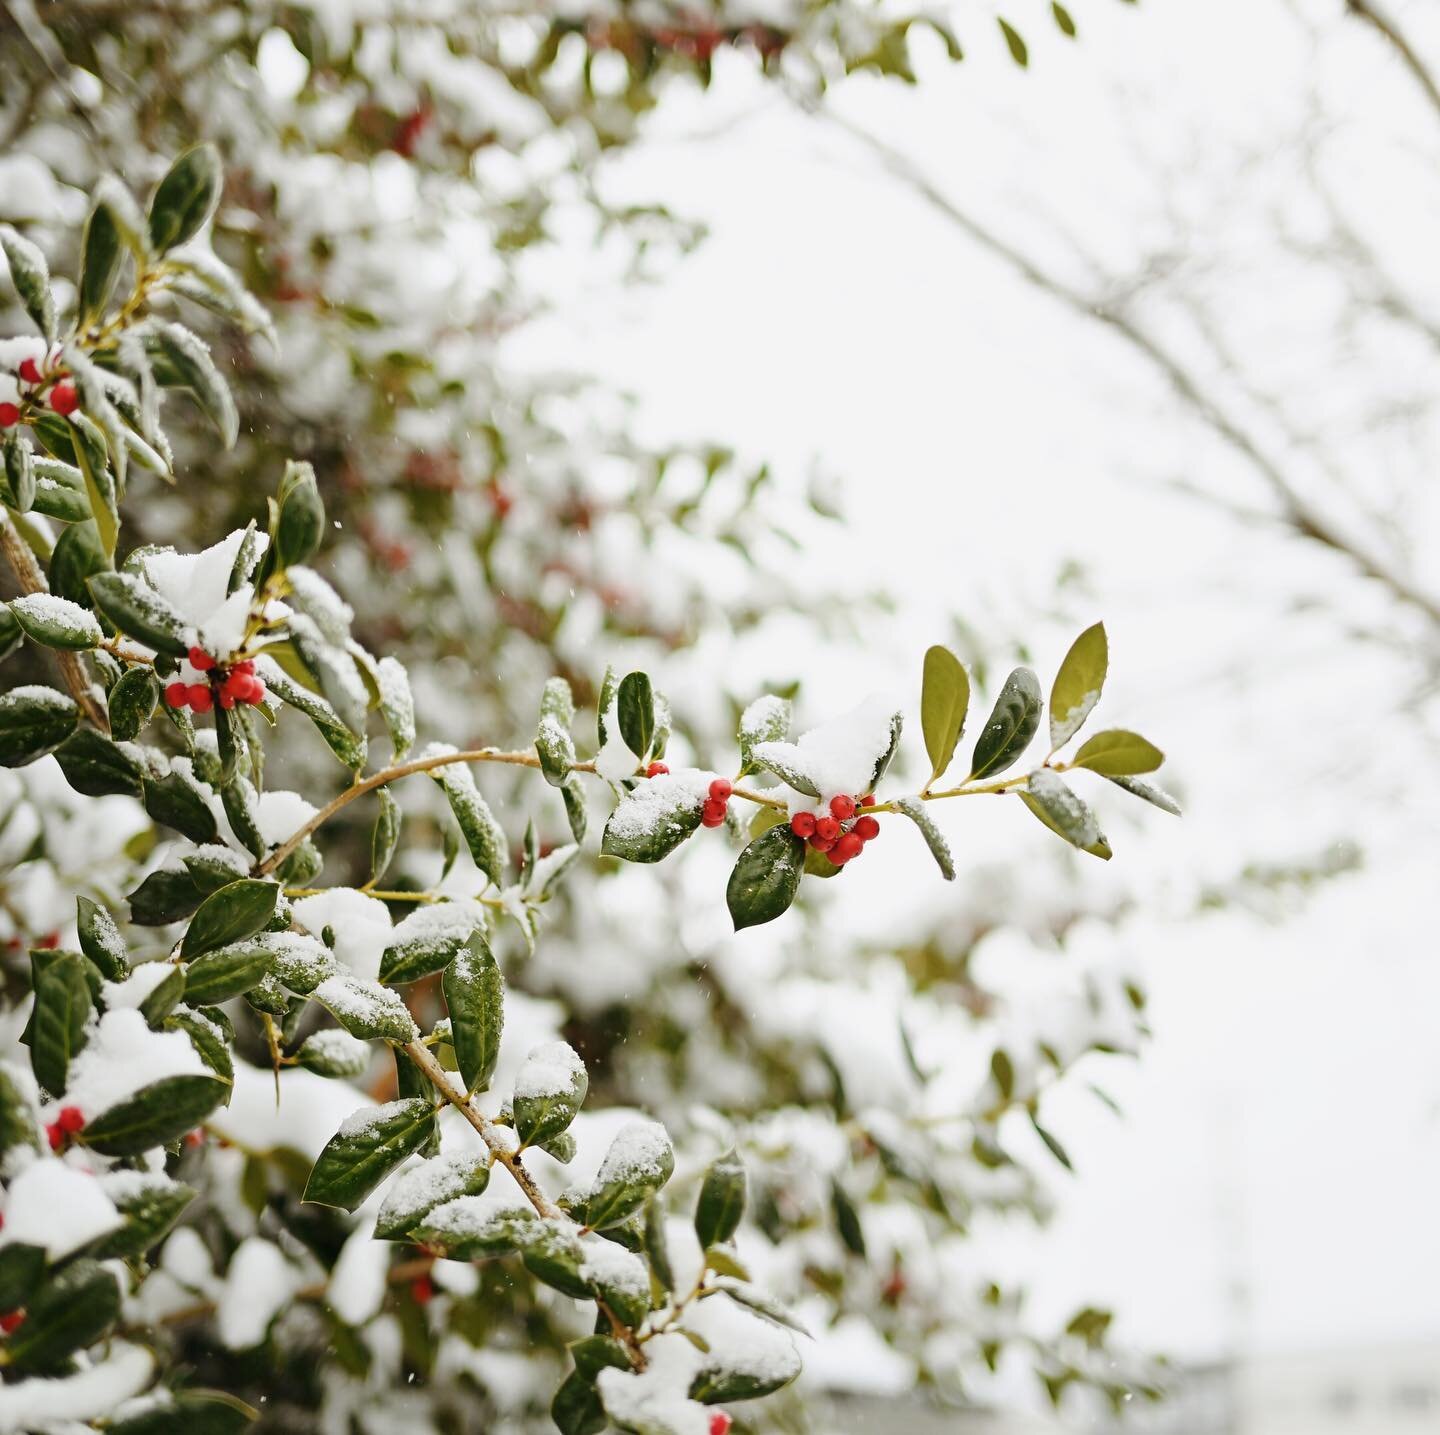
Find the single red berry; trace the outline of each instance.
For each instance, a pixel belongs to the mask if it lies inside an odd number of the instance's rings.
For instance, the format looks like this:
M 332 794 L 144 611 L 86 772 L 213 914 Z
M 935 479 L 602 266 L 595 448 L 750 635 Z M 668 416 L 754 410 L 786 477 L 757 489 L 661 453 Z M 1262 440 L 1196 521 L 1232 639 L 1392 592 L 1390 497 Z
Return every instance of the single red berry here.
M 19 407 L 12 403 L 0 403 L 0 428 L 7 428 L 16 424 L 20 416 Z
M 835 795 L 829 803 L 829 809 L 832 816 L 839 821 L 846 821 L 855 815 L 856 803 L 852 797 L 845 795 Z
M 47 1138 L 52 1151 L 58 1151 L 64 1142 L 64 1135 L 58 1123 L 48 1124 L 45 1129 Z
M 842 865 L 859 855 L 864 845 L 863 840 L 852 832 L 839 837 L 829 855 L 831 861 L 837 865 Z
M 233 665 L 231 671 L 233 675 L 248 677 L 253 676 L 255 671 L 255 661 L 247 659 Z
M 815 824 L 815 836 L 833 844 L 838 838 L 841 832 L 839 821 L 832 816 L 818 818 Z
M 248 693 L 244 700 L 252 704 L 259 704 L 267 698 L 267 690 L 263 681 L 257 678 L 251 678 Z
M 410 1286 L 410 1292 L 413 1300 L 418 1304 L 424 1305 L 432 1299 L 434 1294 L 434 1287 L 429 1278 L 423 1276 L 415 1279 Z
M 727 1435 L 733 1422 L 728 1412 L 722 1410 L 711 1412 L 709 1424 L 709 1435 Z
M 11 1334 L 22 1324 L 26 1317 L 24 1310 L 16 1310 L 0 1315 L 0 1331 L 7 1335 Z
M 867 807 L 872 805 L 876 802 L 875 793 L 869 793 L 860 798 L 858 804 L 859 807 Z
M 218 705 L 223 709 L 228 711 L 234 708 L 237 700 L 235 693 L 231 690 L 227 688 L 222 688 L 217 699 Z
M 822 837 L 818 832 L 809 839 L 811 848 L 817 852 L 828 853 L 835 845 L 839 838 L 834 837 Z
M 665 775 L 669 773 L 669 768 L 665 763 L 656 761 L 649 764 L 644 775 L 648 778 L 653 778 L 660 775 Z
M 708 828 L 718 827 L 724 823 L 726 814 L 726 803 L 713 800 L 708 800 L 703 804 L 701 820 L 703 825 Z
M 201 672 L 208 672 L 216 666 L 216 660 L 211 656 L 198 647 L 190 647 L 187 656 L 192 667 Z
M 166 704 L 173 708 L 182 708 L 187 706 L 189 701 L 189 686 L 182 681 L 175 681 L 168 684 L 165 689 L 164 694 Z
M 716 778 L 710 783 L 708 792 L 710 799 L 722 802 L 727 802 L 732 794 L 734 785 L 728 780 L 723 778 Z
M 807 840 L 815 834 L 816 826 L 816 819 L 813 813 L 801 812 L 794 815 L 791 820 L 790 825 L 792 832 L 803 840 Z
M 57 385 L 52 391 L 50 398 L 51 405 L 55 412 L 67 417 L 79 407 L 80 400 L 75 386 L 67 383 Z
M 197 1128 L 187 1133 L 184 1138 L 184 1145 L 188 1148 L 193 1149 L 202 1146 L 205 1140 L 205 1131 L 201 1128 Z
M 191 707 L 195 712 L 200 713 L 208 712 L 213 707 L 213 698 L 209 685 L 196 683 L 190 686 L 187 691 L 188 700 Z
M 880 829 L 877 819 L 867 814 L 857 819 L 852 829 L 852 834 L 867 842 L 877 836 Z
M 60 942 L 60 935 L 58 931 L 53 931 L 42 936 L 36 945 L 41 949 L 50 950 L 58 949 Z
M 65 1134 L 75 1134 L 83 1130 L 86 1123 L 83 1113 L 79 1107 L 72 1105 L 64 1106 L 59 1112 L 56 1123 Z
M 42 375 L 38 365 L 34 359 L 28 358 L 21 362 L 18 369 L 19 377 L 28 384 L 39 384 L 42 380 Z

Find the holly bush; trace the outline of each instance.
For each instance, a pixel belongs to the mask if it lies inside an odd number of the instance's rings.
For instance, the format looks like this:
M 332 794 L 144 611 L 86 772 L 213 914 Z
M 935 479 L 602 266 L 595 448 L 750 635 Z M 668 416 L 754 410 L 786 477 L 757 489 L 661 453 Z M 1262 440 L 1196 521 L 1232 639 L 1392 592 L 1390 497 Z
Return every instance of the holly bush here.
M 162 421 L 177 395 L 206 415 L 221 446 L 239 436 L 231 388 L 186 317 L 199 304 L 258 337 L 271 332 L 266 312 L 203 238 L 224 186 L 218 153 L 203 144 L 176 158 L 142 208 L 120 182 L 100 183 L 84 224 L 74 284 L 53 283 L 42 251 L 11 228 L 0 241 L 35 335 L 0 343 L 4 472 L 0 543 L 21 593 L 0 610 L 0 657 L 49 652 L 60 683 L 25 683 L 0 693 L 0 765 L 60 775 L 17 791 L 0 817 L 5 859 L 70 874 L 74 927 L 30 948 L 28 972 L 7 969 L 14 1028 L 29 1060 L 0 1066 L 5 1225 L 0 1232 L 0 1427 L 97 1423 L 114 1432 L 242 1429 L 273 1394 L 300 1409 L 352 1409 L 406 1364 L 423 1376 L 438 1429 L 460 1420 L 455 1375 L 503 1390 L 508 1381 L 481 1359 L 505 1327 L 529 1333 L 559 1429 L 685 1435 L 728 1430 L 733 1408 L 784 1389 L 801 1371 L 806 1327 L 736 1243 L 747 1224 L 782 1253 L 812 1221 L 791 1167 L 806 1144 L 723 1116 L 689 1114 L 681 1157 L 665 1124 L 638 1113 L 582 1122 L 591 1072 L 535 1001 L 506 991 L 499 937 L 517 932 L 516 963 L 544 946 L 547 920 L 604 812 L 600 857 L 655 865 L 697 840 L 732 850 L 724 899 L 735 931 L 781 918 L 806 881 L 833 881 L 898 819 L 917 827 L 945 879 L 957 876 L 930 804 L 970 795 L 1011 795 L 1073 849 L 1108 860 L 1111 848 L 1067 775 L 1103 779 L 1168 810 L 1171 799 L 1144 781 L 1163 755 L 1135 732 L 1107 728 L 1074 745 L 1105 684 L 1109 646 L 1098 623 L 1078 636 L 1053 679 L 1043 760 L 1014 774 L 1048 708 L 1030 668 L 1009 674 L 955 782 L 949 779 L 971 704 L 968 671 L 943 645 L 924 654 L 918 709 L 930 775 L 916 792 L 891 790 L 904 712 L 875 698 L 792 739 L 792 702 L 773 693 L 749 701 L 716 771 L 674 757 L 670 703 L 644 670 L 598 677 L 593 741 L 579 736 L 571 684 L 555 675 L 536 693 L 533 738 L 515 747 L 420 744 L 421 717 L 404 663 L 355 639 L 352 610 L 318 569 L 328 524 L 313 469 L 291 461 L 253 521 L 197 553 L 124 540 L 124 519 L 153 484 L 184 481 Z M 984 1130 L 1015 1104 L 1036 1115 L 1035 1073 L 997 1049 L 973 1152 L 999 1171 L 1007 1160 Z M 952 1216 L 944 1186 L 871 1116 L 854 1134 L 912 1200 Z M 348 883 L 320 885 L 333 826 L 357 802 L 370 809 L 367 872 L 339 852 Z M 1084 1310 L 1063 1332 L 1073 1356 L 1046 1380 L 1082 1381 L 1109 1318 Z M 841 1162 L 824 1193 L 841 1244 L 863 1259 L 867 1237 Z M 495 772 L 529 779 L 500 809 L 476 779 Z M 268 1372 L 218 1354 L 263 1347 L 278 1341 Z M 423 775 L 437 800 L 405 805 L 403 784 Z M 122 899 L 106 895 L 117 872 L 144 870 Z M 319 1342 L 336 1368 L 293 1369 Z M 275 1408 L 262 1418 L 275 1429 L 306 1422 Z M 982 1298 L 1003 1325 L 1007 1301 L 996 1288 Z M 566 839 L 542 843 L 559 812 Z M 917 1083 L 930 1079 L 907 1042 Z

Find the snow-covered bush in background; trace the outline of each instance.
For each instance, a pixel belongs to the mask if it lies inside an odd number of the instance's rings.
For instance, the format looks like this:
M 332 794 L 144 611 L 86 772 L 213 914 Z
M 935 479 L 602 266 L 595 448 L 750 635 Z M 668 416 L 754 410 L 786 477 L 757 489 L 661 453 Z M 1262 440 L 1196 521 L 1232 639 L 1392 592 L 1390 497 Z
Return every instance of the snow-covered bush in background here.
M 12 1077 L 16 1168 L 123 1168 L 99 1181 L 110 1206 L 34 1182 L 8 1238 L 25 1315 L 86 1307 L 102 1325 L 61 1329 L 67 1354 L 10 1361 L 0 1427 L 25 1429 L 107 1415 L 134 1389 L 152 1404 L 123 1412 L 132 1431 L 244 1422 L 246 1411 L 195 1392 L 210 1385 L 261 1406 L 264 1428 L 543 1428 L 558 1387 L 563 1428 L 595 1428 L 601 1398 L 621 1428 L 698 1430 L 691 1387 L 758 1427 L 767 1408 L 736 1403 L 794 1373 L 793 1349 L 812 1354 L 813 1388 L 973 1390 L 986 1368 L 1023 1354 L 1054 1390 L 1090 1383 L 1118 1397 L 1148 1373 L 1117 1368 L 1095 1311 L 1048 1335 L 1031 1332 L 965 1237 L 977 1211 L 1044 1208 L 1043 1184 L 1001 1129 L 1088 1049 L 1128 1050 L 1139 1029 L 1122 974 L 1040 961 L 1030 993 L 996 1001 L 988 936 L 918 971 L 905 953 L 828 951 L 807 934 L 834 867 L 804 817 L 866 842 L 864 823 L 918 822 L 944 866 L 945 849 L 903 787 L 856 812 L 894 750 L 893 703 L 790 740 L 787 699 L 756 699 L 743 673 L 668 710 L 644 674 L 724 612 L 739 627 L 830 596 L 777 575 L 785 544 L 753 508 L 765 485 L 727 453 L 648 454 L 568 387 L 520 385 L 496 366 L 496 337 L 528 310 L 525 257 L 549 207 L 571 200 L 646 245 L 676 228 L 668 215 L 605 215 L 585 176 L 601 148 L 624 138 L 664 75 L 701 71 L 710 58 L 680 32 L 637 52 L 568 19 L 523 65 L 498 53 L 528 31 L 474 12 L 384 23 L 293 7 L 247 7 L 244 22 L 77 5 L 48 21 L 75 70 L 68 90 L 28 47 L 7 47 L 5 211 L 53 254 L 69 253 L 100 169 L 159 181 L 165 141 L 213 133 L 233 158 L 224 186 L 205 149 L 182 160 L 161 210 L 217 217 L 155 265 L 143 307 L 109 295 L 148 229 L 122 185 L 104 181 L 81 243 L 87 281 L 52 286 L 62 308 L 88 316 L 74 344 L 12 340 L 0 363 L 39 449 L 6 469 L 21 587 L 50 586 L 5 611 L 7 761 L 37 760 L 0 776 L 0 917 L 16 1037 L 27 1036 L 31 984 L 66 1005 L 77 1090 L 30 1087 L 26 1053 Z M 483 1031 L 503 968 L 505 1032 L 485 1094 L 434 1119 L 443 1166 L 420 1166 L 433 1132 L 400 1110 L 402 1175 L 349 1212 L 302 1199 L 337 1130 L 388 1147 L 389 1129 L 354 1110 L 439 1093 L 426 1054 L 470 1078 L 485 1055 L 448 1005 L 473 988 Z M 559 1040 L 583 1055 L 594 1106 L 523 1155 L 536 1195 L 588 1220 L 619 1168 L 657 1174 L 655 1116 L 677 1143 L 665 1197 L 596 1235 L 523 1212 L 502 1158 L 560 1070 Z M 1000 778 L 1040 719 L 1040 688 L 1022 669 L 999 699 L 972 785 L 1007 788 L 1090 851 L 1104 842 L 1055 770 Z M 939 650 L 928 658 L 920 715 L 932 766 L 960 734 L 964 671 Z M 284 881 L 258 933 L 185 943 L 211 895 L 263 899 Z M 438 780 L 333 789 L 316 763 L 363 768 L 371 712 L 394 761 Z M 675 1293 L 627 1329 L 665 1381 L 627 1382 L 637 1362 L 595 1298 L 633 1314 L 656 1261 L 671 1265 Z M 801 890 L 794 936 L 715 949 L 726 866 L 737 924 L 771 917 Z M 183 1083 L 139 1103 L 161 1145 L 109 1157 L 104 1119 L 142 1092 L 142 1077 Z M 782 49 L 834 63 L 866 34 L 836 7 Z M 24 1211 L 71 1210 L 74 1245 L 33 1265 Z M 1090 633 L 1067 666 L 1083 699 L 1104 679 L 1103 634 Z M 371 1237 L 388 1220 L 436 1215 L 423 1249 Z M 621 101 L 591 83 L 611 52 L 630 57 L 632 87 Z M 595 860 L 596 850 L 647 861 L 682 840 L 686 858 L 653 872 Z M 196 322 L 195 302 L 222 314 L 208 354 L 172 321 Z M 690 1212 L 732 1207 L 749 1190 L 733 1240 Z M 107 1354 L 50 1380 L 102 1330 L 119 1330 Z M 491 70 L 534 126 L 505 132 Z M 1120 778 L 1159 760 L 1151 748 L 1122 744 Z M 733 1356 L 731 1384 L 719 1386 L 699 1346 Z M 307 563 L 321 535 L 342 598 Z M 615 801 L 602 843 L 583 835 L 592 808 Z M 767 1403 L 782 1423 L 806 1418 L 788 1390 Z M 480 745 L 518 730 L 536 747 L 483 753 Z M 566 70 L 579 35 L 591 37 L 596 65 Z M 17 289 L 39 261 L 12 239 Z M 264 533 L 248 525 L 285 469 Z M 799 1313 L 809 1336 L 789 1345 L 783 1302 Z M 411 709 L 424 735 L 464 746 L 411 748 Z M 50 644 L 70 694 L 59 692 L 40 652 Z M 575 747 L 577 698 L 596 733 Z M 319 890 L 321 852 L 344 886 Z

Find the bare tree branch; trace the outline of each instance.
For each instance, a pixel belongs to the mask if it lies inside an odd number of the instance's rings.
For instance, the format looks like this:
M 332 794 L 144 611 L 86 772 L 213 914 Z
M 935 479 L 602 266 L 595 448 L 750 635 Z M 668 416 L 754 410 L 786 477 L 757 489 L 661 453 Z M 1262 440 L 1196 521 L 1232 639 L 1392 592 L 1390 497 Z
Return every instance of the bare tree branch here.
M 1422 89 L 1433 108 L 1440 114 L 1440 86 L 1426 64 L 1393 19 L 1388 16 L 1371 0 L 1346 0 L 1347 8 L 1351 14 L 1373 27 L 1395 51 Z
M 1020 249 L 963 211 L 903 152 L 830 109 L 812 109 L 816 115 L 867 148 L 886 165 L 887 170 L 983 250 L 1079 316 L 1099 323 L 1121 338 L 1163 376 L 1176 396 L 1262 478 L 1280 505 L 1284 521 L 1300 535 L 1325 546 L 1346 557 L 1360 573 L 1382 584 L 1397 598 L 1421 612 L 1440 629 L 1440 598 L 1423 590 L 1358 539 L 1346 533 L 1302 495 L 1289 476 L 1236 415 L 1212 394 L 1176 353 L 1139 323 L 1116 297 L 1088 294 L 1046 269 Z

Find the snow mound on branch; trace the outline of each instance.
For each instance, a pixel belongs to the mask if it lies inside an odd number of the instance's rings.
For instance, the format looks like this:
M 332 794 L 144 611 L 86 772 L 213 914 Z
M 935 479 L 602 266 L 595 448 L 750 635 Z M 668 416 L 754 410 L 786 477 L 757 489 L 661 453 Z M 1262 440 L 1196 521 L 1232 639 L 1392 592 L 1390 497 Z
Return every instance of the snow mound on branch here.
M 216 1133 L 245 1150 L 263 1154 L 282 1149 L 291 1149 L 314 1161 L 345 1118 L 354 1112 L 357 1102 L 365 1102 L 364 1094 L 345 1082 L 325 1078 L 299 1068 L 287 1068 L 279 1074 L 280 1099 L 277 1106 L 273 1074 L 236 1059 L 234 1089 L 229 1105 L 216 1110 L 206 1122 Z
M 0 1432 L 27 1432 L 31 1434 L 88 1427 L 90 1421 L 113 1414 L 117 1406 L 139 1394 L 149 1384 L 154 1368 L 153 1356 L 138 1345 L 120 1344 L 111 1347 L 103 1363 L 69 1376 L 58 1378 L 35 1377 L 0 1387 Z
M 251 1236 L 242 1241 L 231 1260 L 217 1308 L 217 1324 L 220 1340 L 228 1349 L 241 1350 L 258 1345 L 264 1338 L 271 1322 L 286 1305 L 302 1283 L 302 1276 L 274 1243 L 257 1236 Z
M 294 916 L 308 931 L 318 937 L 326 926 L 331 927 L 335 938 L 334 951 L 337 957 L 355 976 L 371 982 L 378 976 L 383 952 L 393 939 L 390 915 L 385 904 L 352 888 L 341 887 L 296 900 L 294 904 Z
M 4 1209 L 4 1226 L 0 1233 L 0 1245 L 15 1243 L 44 1247 L 50 1261 L 57 1261 L 121 1226 L 122 1220 L 111 1199 L 94 1176 L 55 1158 L 34 1161 L 10 1184 Z
M 854 709 L 801 735 L 796 742 L 764 742 L 754 745 L 751 757 L 765 765 L 773 764 L 804 777 L 818 790 L 822 804 L 839 794 L 860 797 L 868 792 L 877 762 L 890 749 L 898 710 L 891 699 L 878 695 L 866 699 Z
M 588 1078 L 583 1061 L 566 1041 L 552 1041 L 538 1046 L 529 1053 L 516 1078 L 514 1089 L 515 1097 L 521 1099 L 543 1099 L 566 1094 L 573 1090 L 578 1082 Z
M 195 629 L 198 645 L 213 656 L 223 658 L 240 649 L 244 639 L 249 608 L 254 595 L 252 586 L 243 581 L 232 594 L 228 590 L 240 550 L 246 541 L 246 530 L 236 530 L 210 548 L 192 555 L 161 551 L 146 555 L 142 561 L 146 577 L 158 593 Z M 257 534 L 254 552 L 258 559 L 269 542 L 265 534 Z
M 213 1076 L 183 1031 L 152 1032 L 139 1010 L 123 1007 L 102 1015 L 82 1052 L 71 1064 L 65 1097 L 66 1104 L 78 1106 L 88 1121 L 158 1081 L 177 1076 Z

